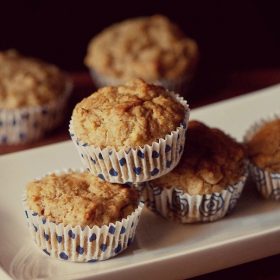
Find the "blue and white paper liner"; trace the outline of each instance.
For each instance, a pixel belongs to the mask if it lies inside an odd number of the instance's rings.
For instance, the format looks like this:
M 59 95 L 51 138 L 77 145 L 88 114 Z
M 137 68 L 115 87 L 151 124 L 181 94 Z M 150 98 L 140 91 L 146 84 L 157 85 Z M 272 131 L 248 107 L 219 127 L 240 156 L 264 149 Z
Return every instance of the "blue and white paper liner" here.
M 73 128 L 72 119 L 70 122 L 69 131 L 73 142 L 76 147 L 84 165 L 91 173 L 106 181 L 113 183 L 137 183 L 151 180 L 159 177 L 169 172 L 178 164 L 183 152 L 185 141 L 185 133 L 187 128 L 189 117 L 189 108 L 187 103 L 183 98 L 171 93 L 185 108 L 186 112 L 183 123 L 174 131 L 162 138 L 157 142 L 153 142 L 152 145 L 145 145 L 144 147 L 124 149 L 117 151 L 113 148 L 107 147 L 103 149 L 89 145 L 80 139 L 78 139 Z
M 276 200 L 280 201 L 280 173 L 274 172 L 270 172 L 264 169 L 257 166 L 252 162 L 250 162 L 249 165 L 250 174 L 252 178 L 256 185 L 258 191 L 265 199 L 269 199 Z M 248 143 L 257 132 L 266 124 L 272 121 L 280 118 L 280 112 L 275 112 L 268 116 L 259 120 L 252 125 L 245 134 L 244 139 L 244 143 Z
M 220 219 L 233 210 L 238 200 L 241 195 L 247 178 L 248 172 L 245 173 L 236 184 L 228 186 L 226 189 L 219 193 L 215 193 L 203 195 L 190 195 L 182 190 L 178 187 L 174 186 L 170 188 L 162 188 L 153 185 L 148 182 L 142 187 L 141 194 L 141 201 L 145 203 L 149 209 L 159 214 L 164 218 L 182 223 L 211 222 Z
M 66 107 L 66 104 L 72 88 L 72 83 L 68 82 L 64 93 L 54 101 L 48 104 L 40 106 L 36 106 L 11 109 L 0 108 L 0 145 L 21 144 L 34 141 L 42 137 L 44 133 L 51 130 L 59 125 L 63 119 L 64 115 L 62 113 Z
M 187 88 L 189 84 L 192 79 L 194 70 L 191 72 L 187 73 L 184 77 L 176 79 L 177 80 L 160 79 L 152 82 L 153 84 L 160 85 L 171 91 L 173 91 L 181 93 L 186 92 Z M 122 79 L 118 79 L 110 76 L 104 75 L 103 75 L 92 69 L 90 69 L 90 74 L 93 81 L 96 87 L 99 88 L 106 86 L 117 86 L 123 83 L 124 82 Z
M 144 204 L 140 203 L 138 207 L 128 216 L 120 221 L 101 226 L 86 227 L 77 226 L 73 227 L 69 225 L 57 224 L 48 220 L 47 218 L 29 209 L 26 200 L 26 196 L 24 196 L 23 203 L 28 226 L 31 234 L 36 245 L 47 255 L 58 259 L 76 262 L 93 262 L 108 259 L 120 253 L 128 247 L 134 240 L 136 230 Z M 57 174 L 66 173 L 68 171 L 54 172 Z
M 280 173 L 272 173 L 258 167 L 251 163 L 249 165 L 250 173 L 253 179 L 256 184 L 257 189 L 262 196 L 267 199 L 271 199 L 280 201 Z

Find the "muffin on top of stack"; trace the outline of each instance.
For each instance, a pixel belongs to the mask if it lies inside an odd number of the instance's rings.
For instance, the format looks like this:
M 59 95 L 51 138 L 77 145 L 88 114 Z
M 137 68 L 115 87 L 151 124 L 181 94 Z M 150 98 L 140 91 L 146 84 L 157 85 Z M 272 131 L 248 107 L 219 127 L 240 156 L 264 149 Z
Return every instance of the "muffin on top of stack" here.
M 120 86 L 101 88 L 95 93 L 81 101 L 74 109 L 70 125 L 70 134 L 86 167 L 95 175 L 107 181 L 122 183 L 136 183 L 154 179 L 172 170 L 178 163 L 182 154 L 185 140 L 185 136 L 189 115 L 189 107 L 184 99 L 160 86 L 148 84 L 139 78 Z

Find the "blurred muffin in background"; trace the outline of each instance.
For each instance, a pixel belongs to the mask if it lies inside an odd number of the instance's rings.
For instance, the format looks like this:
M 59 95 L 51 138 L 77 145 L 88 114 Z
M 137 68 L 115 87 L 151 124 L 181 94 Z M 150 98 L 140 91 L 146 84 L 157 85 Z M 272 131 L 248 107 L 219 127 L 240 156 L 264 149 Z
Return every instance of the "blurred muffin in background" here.
M 126 20 L 108 27 L 92 39 L 88 47 L 85 63 L 91 71 L 92 77 L 97 87 L 109 85 L 117 85 L 134 78 L 141 78 L 148 82 L 161 84 L 170 90 L 181 92 L 191 79 L 193 75 L 198 59 L 198 48 L 195 41 L 185 36 L 181 30 L 167 18 L 161 15 L 156 15 L 149 17 L 143 17 Z
M 263 117 L 259 120 L 251 125 L 247 132 L 245 133 L 244 140 L 248 148 L 248 154 L 250 162 L 249 166 L 252 177 L 260 194 L 266 199 L 270 199 L 280 201 L 280 113 L 276 112 L 266 117 Z
M 71 90 L 71 83 L 62 71 L 55 66 L 36 59 L 22 56 L 12 49 L 8 51 L 0 52 L 0 144 L 19 144 L 33 141 L 43 136 L 45 132 L 54 128 L 62 121 L 64 109 Z

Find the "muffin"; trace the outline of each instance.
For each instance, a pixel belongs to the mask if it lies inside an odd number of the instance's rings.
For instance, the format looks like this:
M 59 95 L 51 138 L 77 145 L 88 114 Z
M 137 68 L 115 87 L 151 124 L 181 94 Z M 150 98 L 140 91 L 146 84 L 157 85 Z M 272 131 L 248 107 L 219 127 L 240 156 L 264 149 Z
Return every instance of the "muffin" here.
M 270 198 L 276 200 L 280 200 L 280 118 L 279 114 L 275 114 L 270 117 L 263 119 L 252 126 L 245 135 L 245 139 L 248 149 L 248 154 L 250 162 L 250 169 L 252 177 L 256 184 L 258 190 L 264 198 Z
M 102 181 L 96 177 L 86 172 L 68 170 L 68 171 L 52 173 L 40 179 L 35 180 L 29 183 L 26 188 L 26 195 L 24 201 L 25 211 L 29 227 L 35 242 L 46 254 L 59 259 L 81 262 L 92 262 L 98 260 L 104 260 L 116 255 L 125 249 L 132 241 L 134 237 L 137 224 L 142 210 L 142 206 L 139 202 L 138 193 L 133 189 L 125 185 L 113 184 Z
M 165 16 L 159 15 L 148 17 L 144 17 L 129 19 L 111 26 L 107 28 L 93 38 L 89 44 L 87 54 L 85 58 L 85 64 L 90 70 L 95 84 L 99 87 L 110 85 L 118 85 L 135 78 L 141 78 L 151 83 L 157 83 L 166 87 L 170 90 L 181 91 L 184 85 L 188 83 L 191 79 L 198 60 L 198 48 L 195 41 L 185 36 L 181 30 Z
M 211 128 L 198 121 L 190 121 L 187 136 L 184 152 L 180 162 L 175 169 L 166 175 L 152 181 L 148 182 L 142 192 L 142 198 L 149 208 L 166 218 L 183 223 L 202 222 L 208 222 L 216 220 L 224 216 L 233 209 L 242 192 L 247 174 L 245 156 L 245 152 L 243 146 L 227 135 L 220 130 L 215 128 Z
M 41 137 L 45 132 L 50 130 L 57 126 L 61 121 L 63 116 L 63 112 L 71 89 L 71 83 L 67 78 L 57 67 L 35 59 L 22 56 L 16 52 L 11 51 L 0 52 L 0 144 L 18 144 L 33 141 Z
M 122 86 L 101 88 L 95 93 L 78 103 L 74 109 L 70 123 L 70 134 L 84 164 L 93 174 L 106 181 L 122 183 L 133 183 L 145 181 L 161 176 L 173 169 L 177 164 L 182 154 L 185 139 L 185 135 L 189 114 L 188 104 L 180 97 L 159 86 L 148 84 L 138 79 L 127 83 Z

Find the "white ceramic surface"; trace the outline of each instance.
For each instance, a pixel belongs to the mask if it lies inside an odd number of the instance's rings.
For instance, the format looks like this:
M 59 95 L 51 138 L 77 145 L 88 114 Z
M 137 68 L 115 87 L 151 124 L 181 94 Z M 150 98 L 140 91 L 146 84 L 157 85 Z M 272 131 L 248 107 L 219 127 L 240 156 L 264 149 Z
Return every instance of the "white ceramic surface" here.
M 280 253 L 280 202 L 267 201 L 262 199 L 249 183 L 245 188 L 244 193 L 233 213 L 220 221 L 206 224 L 186 225 L 179 225 L 163 219 L 145 209 L 141 218 L 133 245 L 120 255 L 109 260 L 88 264 L 70 263 L 52 259 L 42 254 L 32 242 L 25 221 L 21 200 L 23 189 L 27 181 L 44 174 L 51 170 L 67 167 L 77 168 L 81 166 L 78 155 L 72 143 L 66 142 L 0 157 L 0 279 L 123 279 L 181 279 L 213 271 L 246 262 L 271 255 Z M 240 140 L 251 123 L 270 112 L 279 110 L 280 104 L 280 84 L 254 93 L 197 109 L 191 112 L 191 117 L 221 128 Z

